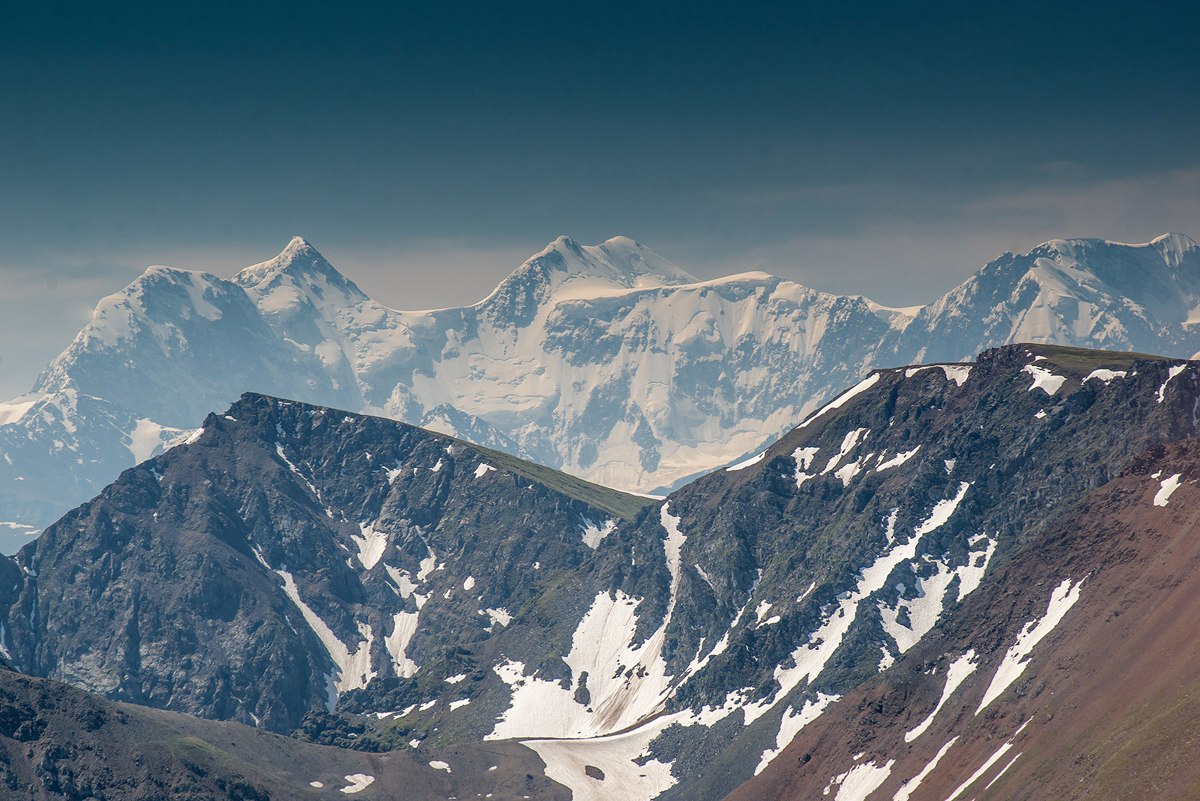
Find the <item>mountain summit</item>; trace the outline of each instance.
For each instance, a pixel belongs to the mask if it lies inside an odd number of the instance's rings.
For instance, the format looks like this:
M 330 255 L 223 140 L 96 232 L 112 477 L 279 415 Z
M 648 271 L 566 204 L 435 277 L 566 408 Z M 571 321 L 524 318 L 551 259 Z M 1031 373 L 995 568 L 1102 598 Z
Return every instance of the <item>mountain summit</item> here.
M 623 236 L 589 247 L 561 237 L 523 263 L 480 303 L 433 311 L 397 312 L 367 297 L 303 239 L 294 238 L 277 258 L 244 269 L 232 279 L 156 268 L 100 303 L 93 318 L 44 374 L 33 394 L 0 405 L 0 516 L 18 543 L 135 463 L 247 390 L 384 416 L 463 437 L 602 484 L 658 495 L 714 467 L 754 454 L 866 368 L 921 362 L 956 362 L 994 345 L 1028 341 L 1189 356 L 1200 351 L 1200 247 L 1175 233 L 1138 246 L 1084 239 L 1049 242 L 1024 255 L 1005 254 L 938 300 L 918 310 L 893 310 L 861 297 L 828 295 L 763 272 L 700 282 L 646 247 Z

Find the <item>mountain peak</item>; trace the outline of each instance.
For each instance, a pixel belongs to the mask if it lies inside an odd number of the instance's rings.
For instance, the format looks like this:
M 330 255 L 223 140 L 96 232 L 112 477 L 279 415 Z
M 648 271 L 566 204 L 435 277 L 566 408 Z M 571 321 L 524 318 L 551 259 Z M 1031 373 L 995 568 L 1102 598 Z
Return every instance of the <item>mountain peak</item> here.
M 559 274 L 562 280 L 580 278 L 598 279 L 625 288 L 661 285 L 677 285 L 697 282 L 696 278 L 632 238 L 617 235 L 598 245 L 584 246 L 568 236 L 559 236 L 540 252 L 529 259 L 516 273 L 533 264 Z
M 308 285 L 328 284 L 341 289 L 347 294 L 365 296 L 354 283 L 341 274 L 324 256 L 303 237 L 293 236 L 280 253 L 272 259 L 243 268 L 232 280 L 245 288 L 269 289 L 281 283 Z

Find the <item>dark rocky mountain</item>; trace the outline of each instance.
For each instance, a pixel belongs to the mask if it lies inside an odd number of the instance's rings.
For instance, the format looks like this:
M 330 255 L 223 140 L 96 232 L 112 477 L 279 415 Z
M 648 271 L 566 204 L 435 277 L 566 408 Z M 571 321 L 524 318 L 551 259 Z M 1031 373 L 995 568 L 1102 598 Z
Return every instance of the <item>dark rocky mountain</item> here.
M 859 693 L 902 671 L 964 611 L 1004 582 L 1021 554 L 1050 538 L 1082 498 L 1135 468 L 1152 449 L 1193 436 L 1200 375 L 1192 362 L 1024 344 L 984 352 L 976 362 L 876 371 L 752 460 L 697 480 L 660 502 L 617 493 L 465 443 L 393 422 L 253 395 L 209 419 L 193 439 L 126 472 L 96 499 L 68 514 L 0 570 L 6 617 L 2 644 L 18 667 L 122 700 L 244 723 L 362 749 L 427 749 L 516 740 L 538 754 L 548 775 L 581 799 L 719 798 L 760 773 L 763 782 L 800 758 L 785 749 L 798 734 L 821 730 Z M 975 653 L 989 660 L 1011 632 L 997 630 Z M 1003 623 L 1021 629 L 1023 608 Z
M 583 540 L 590 527 L 602 530 L 621 515 L 632 515 L 647 502 L 411 426 L 258 396 L 247 396 L 222 415 L 210 415 L 192 440 L 123 474 L 97 498 L 58 521 L 16 558 L 26 574 L 6 625 L 5 645 L 22 671 L 63 680 L 116 699 L 291 732 L 311 709 L 342 702 L 386 711 L 451 694 L 457 689 L 443 680 L 461 674 L 471 687 L 480 676 L 472 648 L 537 600 L 545 578 L 576 570 L 593 552 Z

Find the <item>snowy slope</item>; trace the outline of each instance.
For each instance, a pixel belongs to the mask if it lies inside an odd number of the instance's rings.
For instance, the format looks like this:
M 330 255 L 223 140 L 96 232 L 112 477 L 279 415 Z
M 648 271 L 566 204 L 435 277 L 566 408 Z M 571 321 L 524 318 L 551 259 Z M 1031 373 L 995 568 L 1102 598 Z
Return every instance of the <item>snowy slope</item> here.
M 1018 340 L 1093 345 L 1188 356 L 1200 349 L 1200 249 L 1185 236 L 1168 235 L 1145 245 L 1121 245 L 1092 240 L 1052 241 L 1021 257 L 1007 254 L 937 301 L 919 310 L 893 310 L 857 296 L 836 297 L 760 272 L 701 282 L 631 239 L 619 237 L 589 248 L 562 237 L 519 267 L 484 300 L 469 306 L 422 312 L 392 311 L 369 298 L 302 239 L 294 238 L 275 259 L 243 269 L 232 280 L 157 266 L 99 304 L 93 318 L 40 378 L 32 394 L 0 405 L 0 531 L 10 549 L 173 437 L 248 390 L 382 415 L 452 434 L 621 489 L 655 493 L 758 450 L 868 368 L 921 361 L 960 360 L 990 346 Z

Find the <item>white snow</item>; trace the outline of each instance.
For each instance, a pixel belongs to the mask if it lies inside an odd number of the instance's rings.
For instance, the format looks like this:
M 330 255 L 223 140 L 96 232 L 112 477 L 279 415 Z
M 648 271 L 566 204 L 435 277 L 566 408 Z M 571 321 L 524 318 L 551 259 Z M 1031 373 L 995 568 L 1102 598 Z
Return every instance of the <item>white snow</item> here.
M 406 650 L 418 628 L 419 612 L 400 612 L 393 615 L 393 626 L 392 633 L 384 637 L 385 646 L 392 659 L 396 674 L 404 678 L 410 678 L 418 673 L 419 667 L 407 654 Z
M 865 801 L 887 779 L 896 760 L 890 760 L 882 765 L 876 765 L 873 761 L 855 766 L 833 778 L 826 790 L 826 795 L 834 786 L 839 788 L 834 801 Z
M 947 671 L 947 677 L 940 698 L 934 708 L 924 720 L 904 735 L 905 743 L 911 743 L 927 730 L 947 701 L 957 689 L 977 668 L 975 651 L 971 649 L 951 663 Z
M 345 787 L 341 788 L 340 792 L 346 794 L 354 794 L 360 792 L 364 789 L 372 784 L 375 780 L 374 776 L 358 773 L 346 775 L 344 778 L 349 784 Z
M 466 674 L 458 674 L 444 679 L 445 682 L 452 685 L 460 683 L 466 679 Z
M 1009 648 L 999 666 L 975 713 L 977 715 L 981 712 L 1020 677 L 1028 666 L 1028 657 L 1036 645 L 1054 630 L 1074 604 L 1078 601 L 1084 580 L 1075 583 L 1066 578 L 1052 593 L 1046 612 L 1040 619 L 1027 622 L 1019 634 L 1014 644 Z
M 1176 473 L 1161 481 L 1159 490 L 1155 494 L 1153 501 L 1153 506 L 1165 507 L 1168 503 L 1170 497 L 1180 485 L 1181 474 Z
M 1169 383 L 1186 369 L 1187 364 L 1181 364 L 1170 367 L 1168 371 L 1168 377 L 1160 387 L 1157 392 L 1156 397 L 1157 403 L 1161 404 L 1165 398 L 1165 392 Z
M 880 379 L 880 373 L 875 372 L 863 380 L 802 422 L 796 429 L 803 429 L 825 414 L 841 407 L 858 395 L 874 386 Z
M 468 576 L 463 583 L 463 589 L 468 592 L 474 588 L 476 583 L 473 576 Z
M 508 610 L 503 608 L 489 608 L 483 610 L 490 620 L 493 626 L 497 624 L 506 627 L 511 623 L 512 617 Z
M 819 447 L 799 447 L 793 453 L 793 459 L 796 461 L 798 470 L 808 470 L 820 449 Z
M 495 471 L 496 468 L 486 463 L 480 463 L 474 472 L 474 478 L 480 478 L 490 471 Z
M 180 429 L 167 427 L 148 419 L 142 418 L 137 421 L 136 427 L 129 433 L 129 441 L 127 446 L 134 459 L 135 463 L 139 464 L 154 455 L 162 446 L 164 442 L 180 435 Z
M 418 585 L 413 581 L 410 575 L 407 571 L 385 564 L 385 570 L 396 586 L 402 598 L 407 599 L 411 596 Z
M 364 640 L 359 642 L 352 652 L 329 627 L 301 598 L 293 576 L 288 571 L 274 570 L 283 579 L 285 593 L 300 611 L 306 622 L 322 644 L 336 667 L 339 676 L 335 684 L 336 693 L 363 688 L 377 675 L 371 668 L 370 652 L 373 636 L 369 623 L 357 622 L 358 629 Z
M 869 430 L 865 428 L 856 428 L 846 433 L 840 446 L 838 453 L 830 458 L 826 466 L 821 472 L 821 474 L 827 474 L 834 470 L 844 457 L 848 455 L 858 444 L 864 440 L 869 433 Z M 849 482 L 843 481 L 844 485 Z
M 942 369 L 948 380 L 953 382 L 960 387 L 968 380 L 971 370 L 971 365 L 944 365 L 937 365 Z
M 525 665 L 512 659 L 492 668 L 512 690 L 511 704 L 486 739 L 521 737 L 595 737 L 625 729 L 661 710 L 670 693 L 671 680 L 662 653 L 668 626 L 672 620 L 679 589 L 681 573 L 680 551 L 687 537 L 679 530 L 680 518 L 672 515 L 666 502 L 660 508 L 660 522 L 666 534 L 663 544 L 670 582 L 667 610 L 658 629 L 638 645 L 634 645 L 639 600 L 620 591 L 598 594 L 573 634 L 571 651 L 564 659 L 573 676 L 568 686 L 534 676 L 525 676 Z M 576 702 L 575 694 L 586 672 L 590 704 Z
M 471 703 L 471 699 L 461 699 L 454 701 L 450 702 L 448 706 L 451 711 L 467 706 Z
M 1055 394 L 1066 380 L 1064 376 L 1055 375 L 1045 368 L 1032 364 L 1023 366 L 1022 371 L 1031 375 L 1035 379 L 1027 391 L 1032 391 L 1039 388 L 1051 397 Z
M 937 766 L 941 760 L 957 740 L 957 735 L 945 743 L 919 773 L 903 785 L 899 789 L 893 797 L 893 801 L 908 801 L 915 791 L 924 780 Z
M 365 569 L 370 570 L 379 562 L 386 550 L 388 542 L 387 534 L 374 528 L 374 523 L 359 523 L 360 535 L 352 535 L 351 538 L 358 550 L 358 559 Z
M 766 450 L 758 454 L 726 468 L 726 472 L 733 472 L 742 470 L 760 462 L 766 455 Z
M 1091 371 L 1083 380 L 1084 384 L 1093 379 L 1099 380 L 1106 385 L 1116 378 L 1125 378 L 1127 375 L 1127 371 L 1117 371 L 1109 369 L 1102 368 Z
M 444 771 L 448 773 L 452 773 L 451 767 L 445 761 L 437 760 L 433 760 L 428 763 L 430 767 L 436 770 Z
M 950 604 L 959 602 L 979 586 L 996 546 L 996 541 L 983 537 L 972 544 L 964 565 L 952 567 L 940 559 L 932 560 L 937 570 L 932 576 L 916 578 L 916 597 L 899 601 L 893 609 L 880 602 L 879 608 L 884 629 L 895 640 L 899 653 L 905 653 L 933 628 L 944 609 Z M 955 578 L 959 580 L 956 597 L 947 597 Z M 907 624 L 900 622 L 901 610 L 906 610 L 908 620 Z
M 885 461 L 881 461 L 875 468 L 876 472 L 881 472 L 904 464 L 919 452 L 921 446 L 917 445 L 916 447 L 909 451 L 898 453 L 891 458 Z M 886 454 L 880 454 L 880 460 Z
M 754 774 L 759 775 L 795 738 L 798 733 L 807 725 L 818 718 L 830 704 L 839 699 L 839 696 L 818 693 L 816 700 L 806 700 L 799 711 L 790 706 L 785 709 L 777 735 L 775 747 L 767 749 L 762 755 Z
M 1018 728 L 1012 737 L 998 748 L 970 777 L 957 787 L 954 791 L 945 801 L 954 801 L 981 777 L 1012 748 L 1014 740 L 1032 720 L 1031 718 Z M 1011 765 L 1011 761 L 1001 772 L 1001 775 Z M 999 774 L 992 780 L 999 778 Z
M 19 397 L 7 402 L 0 403 L 0 426 L 20 421 L 28 411 L 34 407 L 44 396 L 40 394 L 33 394 Z
M 811 682 L 817 678 L 840 647 L 845 637 L 855 622 L 861 602 L 884 586 L 887 578 L 898 565 L 914 557 L 921 539 L 947 522 L 969 489 L 970 483 L 962 481 L 955 496 L 938 502 L 925 520 L 918 527 L 906 543 L 892 546 L 861 571 L 855 587 L 839 596 L 838 606 L 808 638 L 808 642 L 795 649 L 791 655 L 792 667 L 775 667 L 774 677 L 781 687 L 772 697 L 743 707 L 744 721 L 748 725 L 762 715 L 804 681 Z
M 572 801 L 650 801 L 678 782 L 671 773 L 671 765 L 652 758 L 639 765 L 636 761 L 648 756 L 649 746 L 677 716 L 667 715 L 622 733 L 582 740 L 560 739 L 523 740 L 522 744 L 534 750 L 546 765 L 546 776 L 569 788 L 572 794 Z M 599 768 L 605 777 L 602 782 L 586 775 L 584 768 L 589 765 Z
M 585 519 L 582 532 L 582 538 L 584 543 L 590 548 L 594 550 L 598 548 L 600 544 L 616 527 L 616 519 L 607 519 L 601 526 L 597 526 L 594 522 L 589 519 Z
M 992 778 L 984 788 L 984 791 L 988 789 L 1003 777 L 1003 776 L 1013 765 L 1022 754 L 1019 752 Z

